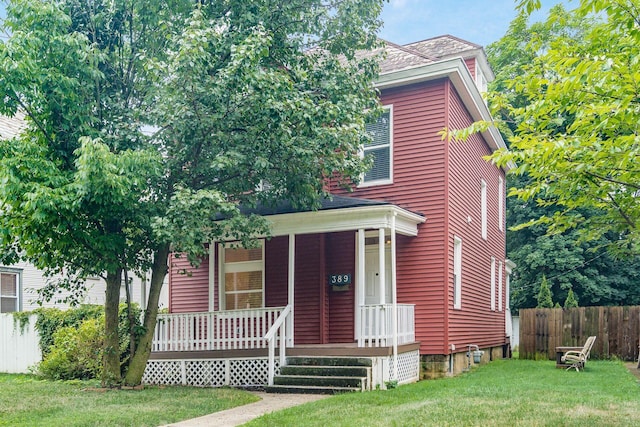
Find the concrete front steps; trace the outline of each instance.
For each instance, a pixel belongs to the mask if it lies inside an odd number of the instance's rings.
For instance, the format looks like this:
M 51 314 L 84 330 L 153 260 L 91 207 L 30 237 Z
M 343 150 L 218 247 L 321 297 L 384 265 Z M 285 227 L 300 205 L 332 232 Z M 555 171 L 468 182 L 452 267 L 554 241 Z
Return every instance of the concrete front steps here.
M 292 393 L 331 394 L 371 390 L 371 370 L 372 362 L 370 358 L 333 357 L 319 356 L 317 357 L 288 357 L 285 366 L 280 367 L 280 375 L 275 376 L 273 386 L 267 386 L 266 391 L 270 393 Z

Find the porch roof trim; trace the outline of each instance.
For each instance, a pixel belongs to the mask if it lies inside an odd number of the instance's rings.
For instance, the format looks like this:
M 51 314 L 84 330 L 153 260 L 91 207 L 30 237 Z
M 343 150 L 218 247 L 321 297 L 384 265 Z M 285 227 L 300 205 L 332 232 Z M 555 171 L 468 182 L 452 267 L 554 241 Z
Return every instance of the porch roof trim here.
M 272 236 L 279 236 L 293 234 L 306 234 L 325 233 L 366 229 L 391 228 L 391 216 L 396 216 L 396 233 L 408 236 L 417 236 L 418 230 L 418 225 L 426 221 L 425 217 L 391 204 L 363 206 L 334 209 L 270 215 L 265 218 L 271 223 Z

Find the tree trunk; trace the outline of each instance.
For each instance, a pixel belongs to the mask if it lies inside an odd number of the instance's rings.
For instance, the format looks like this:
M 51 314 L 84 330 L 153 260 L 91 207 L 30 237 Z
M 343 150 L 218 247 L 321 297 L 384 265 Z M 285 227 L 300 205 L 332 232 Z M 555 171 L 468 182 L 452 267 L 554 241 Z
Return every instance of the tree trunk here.
M 164 280 L 168 271 L 167 261 L 169 254 L 169 245 L 167 244 L 155 251 L 147 307 L 145 311 L 144 320 L 144 332 L 133 355 L 125 377 L 124 383 L 129 386 L 140 385 L 145 368 L 149 357 L 156 324 L 158 309 L 159 299 Z
M 120 360 L 118 325 L 119 302 L 122 270 L 118 269 L 113 272 L 107 272 L 106 285 L 105 314 L 105 333 L 103 361 L 102 386 L 106 387 L 112 387 L 119 386 L 121 381 Z

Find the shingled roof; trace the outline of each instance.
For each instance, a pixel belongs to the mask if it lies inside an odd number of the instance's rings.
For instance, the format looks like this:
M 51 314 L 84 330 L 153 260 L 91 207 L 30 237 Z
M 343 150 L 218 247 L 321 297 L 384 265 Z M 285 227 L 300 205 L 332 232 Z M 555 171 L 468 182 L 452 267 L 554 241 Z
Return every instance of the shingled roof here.
M 25 124 L 24 119 L 24 115 L 19 112 L 13 117 L 9 117 L 0 115 L 0 138 L 4 139 L 8 139 L 17 136 L 20 131 L 24 128 Z
M 366 54 L 373 55 L 384 51 L 385 55 L 383 60 L 380 64 L 380 72 L 381 74 L 413 68 L 430 64 L 448 58 L 459 56 L 463 57 L 476 55 L 483 50 L 481 46 L 455 37 L 450 35 L 444 35 L 404 45 L 398 45 L 384 40 L 384 46 Z

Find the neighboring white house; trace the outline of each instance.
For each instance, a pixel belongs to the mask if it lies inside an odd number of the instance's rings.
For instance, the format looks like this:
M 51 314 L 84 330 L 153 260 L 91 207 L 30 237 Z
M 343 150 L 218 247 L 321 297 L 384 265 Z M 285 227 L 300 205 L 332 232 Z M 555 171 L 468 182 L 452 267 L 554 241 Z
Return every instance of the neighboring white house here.
M 0 313 L 5 313 L 17 311 L 30 311 L 41 306 L 37 303 L 38 297 L 38 290 L 43 288 L 47 283 L 42 271 L 28 263 L 21 262 L 10 266 L 0 265 Z M 97 277 L 88 279 L 86 283 L 86 292 L 81 302 L 95 304 L 103 304 L 105 300 L 105 281 Z M 0 115 L 0 138 L 4 139 L 16 136 L 24 126 L 22 114 L 18 114 L 12 118 Z M 139 277 L 132 275 L 132 281 L 130 289 L 133 301 L 138 303 L 145 309 L 149 286 L 149 277 Z M 160 299 L 160 307 L 168 307 L 168 287 L 165 282 Z M 51 302 L 43 302 L 42 306 L 49 307 L 68 308 L 67 304 Z M 126 300 L 124 282 L 121 289 L 121 300 Z M 63 293 L 55 298 L 59 299 L 69 294 Z

